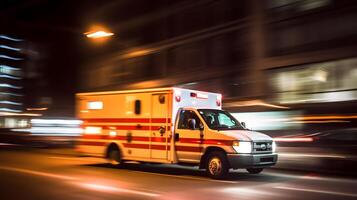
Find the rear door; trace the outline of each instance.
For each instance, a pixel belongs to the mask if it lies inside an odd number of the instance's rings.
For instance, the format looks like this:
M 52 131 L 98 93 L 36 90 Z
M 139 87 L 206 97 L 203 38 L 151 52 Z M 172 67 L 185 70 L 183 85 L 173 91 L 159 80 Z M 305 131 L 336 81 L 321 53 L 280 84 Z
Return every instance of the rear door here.
M 169 139 L 170 133 L 169 104 L 168 93 L 158 93 L 156 94 L 152 94 L 152 98 L 151 101 L 152 105 L 151 116 L 151 129 L 150 144 L 151 158 L 156 159 L 163 159 L 167 160 L 170 147 L 168 144 L 170 140 Z

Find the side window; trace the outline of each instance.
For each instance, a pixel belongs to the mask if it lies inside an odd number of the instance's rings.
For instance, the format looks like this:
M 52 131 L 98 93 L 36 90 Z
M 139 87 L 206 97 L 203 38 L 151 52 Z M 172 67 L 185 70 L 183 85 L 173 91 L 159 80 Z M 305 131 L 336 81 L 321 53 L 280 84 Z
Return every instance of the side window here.
M 186 110 L 182 110 L 180 114 L 180 116 L 178 124 L 178 129 L 189 129 L 189 127 L 188 123 L 190 119 L 195 119 L 196 121 L 196 125 L 195 129 L 197 129 L 199 128 L 200 120 L 196 114 L 192 111 Z

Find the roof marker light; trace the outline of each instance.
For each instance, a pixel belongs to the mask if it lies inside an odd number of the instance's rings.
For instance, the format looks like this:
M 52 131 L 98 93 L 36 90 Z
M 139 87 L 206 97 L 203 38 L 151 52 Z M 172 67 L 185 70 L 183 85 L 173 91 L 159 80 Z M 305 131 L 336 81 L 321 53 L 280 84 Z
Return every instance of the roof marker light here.
M 217 97 L 216 101 L 216 105 L 220 107 L 222 104 L 222 95 L 219 94 Z
M 174 89 L 174 94 L 176 102 L 180 102 L 181 100 L 181 91 L 176 89 L 175 91 Z

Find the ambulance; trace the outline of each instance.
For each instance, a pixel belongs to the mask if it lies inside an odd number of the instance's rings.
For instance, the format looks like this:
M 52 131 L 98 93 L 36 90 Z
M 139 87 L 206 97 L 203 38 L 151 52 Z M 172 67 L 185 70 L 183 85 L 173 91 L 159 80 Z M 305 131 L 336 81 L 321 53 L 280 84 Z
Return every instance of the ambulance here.
M 277 160 L 276 146 L 272 138 L 264 134 L 247 129 L 227 111 L 222 110 L 222 98 L 221 94 L 186 89 L 178 88 L 158 88 L 150 89 L 82 93 L 76 94 L 76 113 L 78 118 L 83 121 L 82 125 L 83 131 L 77 145 L 77 151 L 87 155 L 103 157 L 109 160 L 113 164 L 124 164 L 128 161 L 137 161 L 141 163 L 156 163 L 186 165 L 196 165 L 201 169 L 205 169 L 208 175 L 213 178 L 220 179 L 226 177 L 231 169 L 246 169 L 249 173 L 256 174 L 261 172 L 265 168 L 276 164 Z

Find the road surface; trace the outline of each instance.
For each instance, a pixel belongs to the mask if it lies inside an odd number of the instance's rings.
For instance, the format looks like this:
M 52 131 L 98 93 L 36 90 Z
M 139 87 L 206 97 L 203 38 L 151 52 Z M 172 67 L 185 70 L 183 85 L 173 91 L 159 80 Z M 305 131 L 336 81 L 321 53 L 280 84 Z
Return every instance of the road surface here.
M 334 177 L 310 173 L 292 172 L 269 169 L 258 175 L 250 175 L 243 170 L 233 171 L 230 177 L 226 180 L 213 180 L 205 176 L 204 172 L 196 168 L 161 165 L 141 165 L 132 163 L 122 168 L 117 168 L 107 165 L 102 159 L 54 153 L 44 150 L 22 149 L 7 147 L 0 147 L 0 200 L 7 200 L 65 200 L 73 200 L 126 199 L 151 199 L 184 200 L 243 199 L 277 199 L 321 199 L 326 200 L 347 199 L 357 199 L 357 179 L 344 177 Z

